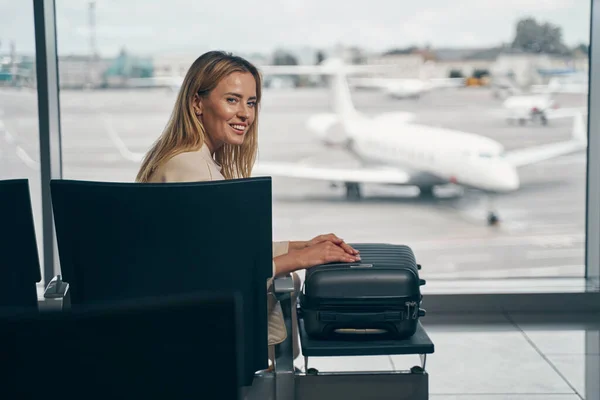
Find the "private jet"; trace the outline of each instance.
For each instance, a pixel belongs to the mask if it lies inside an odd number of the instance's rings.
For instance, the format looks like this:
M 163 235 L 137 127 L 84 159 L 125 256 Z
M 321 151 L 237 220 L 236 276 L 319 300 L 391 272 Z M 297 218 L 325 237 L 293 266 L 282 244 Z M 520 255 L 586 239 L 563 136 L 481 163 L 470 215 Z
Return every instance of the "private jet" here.
M 313 115 L 307 122 L 308 127 L 315 132 L 324 144 L 341 148 L 353 155 L 362 165 L 358 168 L 339 168 L 283 162 L 258 162 L 253 171 L 253 176 L 272 176 L 321 180 L 345 185 L 347 200 L 357 200 L 361 199 L 361 184 L 374 183 L 385 185 L 398 185 L 417 186 L 424 195 L 433 194 L 433 187 L 450 183 L 467 188 L 474 188 L 484 193 L 491 201 L 493 194 L 516 191 L 520 185 L 518 168 L 524 166 L 587 149 L 587 135 L 582 112 L 573 112 L 573 128 L 570 140 L 506 152 L 500 143 L 482 135 L 454 130 L 415 124 L 413 114 L 404 112 L 386 113 L 373 118 L 367 117 L 355 109 L 347 79 L 348 75 L 368 66 L 345 65 L 341 60 L 330 59 L 317 66 L 262 66 L 262 74 L 315 74 L 329 76 L 332 96 L 333 113 Z M 489 225 L 496 225 L 500 218 L 489 200 L 487 219 Z M 342 126 L 342 134 L 330 135 L 331 127 L 337 124 Z
M 552 98 L 550 94 L 526 94 L 511 96 L 505 99 L 502 105 L 505 112 L 505 118 L 509 124 L 517 123 L 522 126 L 528 123 L 538 123 L 544 126 L 548 125 L 549 121 L 555 119 L 572 117 L 577 110 L 584 111 L 582 108 L 560 108 L 557 102 Z

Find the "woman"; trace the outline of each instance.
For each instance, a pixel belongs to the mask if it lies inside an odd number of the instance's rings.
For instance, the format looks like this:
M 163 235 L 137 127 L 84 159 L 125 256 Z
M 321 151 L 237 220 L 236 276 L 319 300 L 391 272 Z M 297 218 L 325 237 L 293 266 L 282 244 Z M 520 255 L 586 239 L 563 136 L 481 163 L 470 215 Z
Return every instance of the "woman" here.
M 257 153 L 258 109 L 261 99 L 261 76 L 255 67 L 245 59 L 223 52 L 213 51 L 204 54 L 195 61 L 188 71 L 178 94 L 173 112 L 164 131 L 147 154 L 136 178 L 136 182 L 185 182 L 245 178 L 250 177 Z M 299 291 L 299 280 L 294 271 L 329 262 L 354 262 L 361 259 L 357 251 L 333 234 L 318 236 L 308 241 L 273 242 L 273 276 L 294 275 L 296 295 Z M 273 363 L 273 345 L 280 343 L 287 337 L 280 306 L 271 294 L 268 301 L 269 340 L 269 357 Z M 294 317 L 294 359 L 299 354 Z

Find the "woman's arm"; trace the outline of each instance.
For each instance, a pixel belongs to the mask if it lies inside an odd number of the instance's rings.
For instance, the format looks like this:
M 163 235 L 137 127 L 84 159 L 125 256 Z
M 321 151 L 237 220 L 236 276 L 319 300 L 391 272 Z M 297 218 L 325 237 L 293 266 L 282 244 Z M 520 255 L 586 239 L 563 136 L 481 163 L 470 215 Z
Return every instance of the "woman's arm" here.
M 289 250 L 300 250 L 309 246 L 309 241 L 289 241 Z
M 290 246 L 290 242 L 286 241 L 282 241 L 276 242 L 274 241 L 272 244 L 272 253 L 273 257 L 277 257 L 286 254 L 291 250 Z
M 274 257 L 273 261 L 274 267 L 274 276 L 276 277 L 288 274 L 297 270 L 309 268 L 316 265 L 334 262 L 347 262 L 345 263 L 355 262 L 360 260 L 360 256 L 350 254 L 340 246 L 329 241 L 325 241 L 317 244 Z

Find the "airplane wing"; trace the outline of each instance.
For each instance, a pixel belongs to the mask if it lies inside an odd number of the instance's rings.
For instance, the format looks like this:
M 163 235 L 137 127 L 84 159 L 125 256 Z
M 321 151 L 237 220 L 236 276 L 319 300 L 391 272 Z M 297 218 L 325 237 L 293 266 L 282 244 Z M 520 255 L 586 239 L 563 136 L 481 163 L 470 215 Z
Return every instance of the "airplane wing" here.
M 253 176 L 278 176 L 283 177 L 322 180 L 333 182 L 348 182 L 369 183 L 392 184 L 410 184 L 410 175 L 402 170 L 382 167 L 380 168 L 345 168 L 304 165 L 299 163 L 271 162 L 261 162 L 256 164 L 253 170 Z
M 567 141 L 546 144 L 529 148 L 514 150 L 506 154 L 506 159 L 517 167 L 528 165 L 544 161 L 561 156 L 584 150 L 587 148 L 587 130 L 583 118 L 583 113 L 577 112 L 574 116 L 572 139 Z
M 369 89 L 385 89 L 389 87 L 392 83 L 400 81 L 399 79 L 391 80 L 391 78 L 367 77 L 357 77 L 349 79 L 349 82 L 353 87 Z
M 578 113 L 580 113 L 583 115 L 587 114 L 586 108 L 580 107 L 574 107 L 570 108 L 562 108 L 550 109 L 546 110 L 546 119 L 555 119 L 573 117 Z
M 587 147 L 575 141 L 564 141 L 566 142 L 552 143 L 545 145 L 537 146 L 533 148 L 522 149 L 513 151 L 506 155 L 507 159 L 514 165 L 517 167 L 528 165 L 544 161 L 583 150 Z

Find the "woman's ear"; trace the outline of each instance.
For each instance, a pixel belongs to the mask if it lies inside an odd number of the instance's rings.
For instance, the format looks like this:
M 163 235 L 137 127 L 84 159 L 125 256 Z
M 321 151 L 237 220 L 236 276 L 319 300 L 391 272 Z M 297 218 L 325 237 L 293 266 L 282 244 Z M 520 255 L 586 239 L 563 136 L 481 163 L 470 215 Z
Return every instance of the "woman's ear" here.
M 192 105 L 194 112 L 197 116 L 201 116 L 202 114 L 202 100 L 198 94 L 195 94 L 193 100 Z

